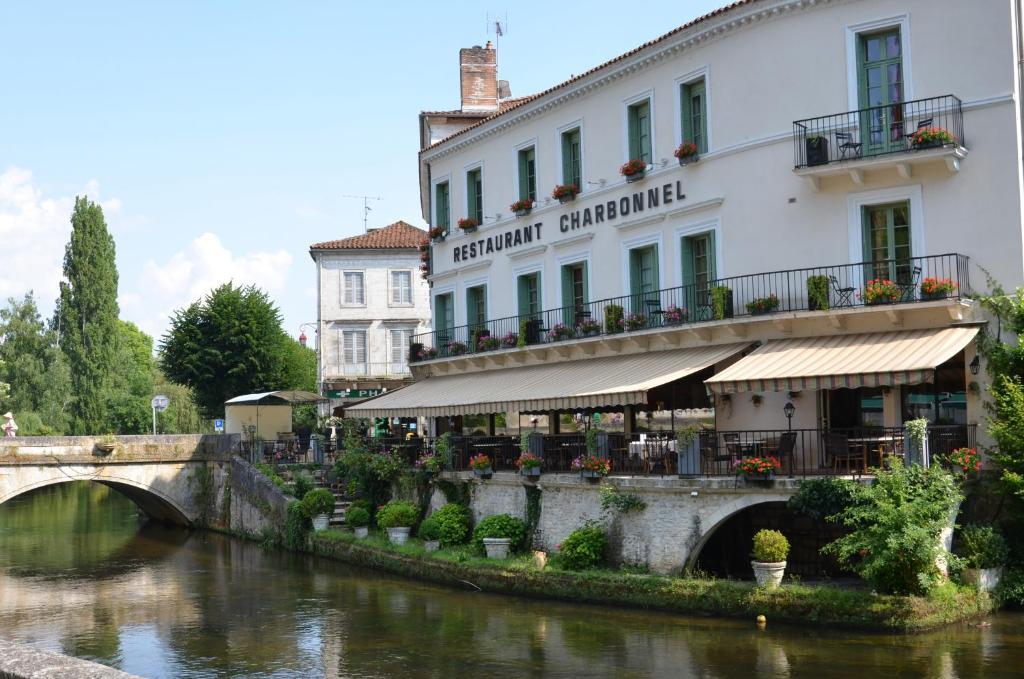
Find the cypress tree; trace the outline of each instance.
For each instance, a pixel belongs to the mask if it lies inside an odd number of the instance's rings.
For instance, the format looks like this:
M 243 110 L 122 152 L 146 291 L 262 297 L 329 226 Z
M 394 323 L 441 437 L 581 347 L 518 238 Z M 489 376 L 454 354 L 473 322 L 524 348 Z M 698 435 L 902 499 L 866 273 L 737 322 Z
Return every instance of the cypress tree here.
M 119 308 L 117 302 L 118 277 L 115 260 L 115 245 L 105 223 L 101 207 L 85 197 L 77 197 L 71 220 L 72 234 L 66 249 L 56 317 L 60 346 L 67 358 L 71 374 L 73 396 L 70 409 L 71 431 L 76 434 L 100 434 L 106 422 L 107 390 L 116 355 Z

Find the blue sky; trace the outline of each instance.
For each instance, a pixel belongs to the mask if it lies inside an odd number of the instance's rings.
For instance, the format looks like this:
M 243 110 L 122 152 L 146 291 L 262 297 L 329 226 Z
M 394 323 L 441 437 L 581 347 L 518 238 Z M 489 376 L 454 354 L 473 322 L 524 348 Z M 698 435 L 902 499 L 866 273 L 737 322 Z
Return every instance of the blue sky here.
M 314 270 L 308 244 L 362 232 L 362 203 L 343 194 L 371 194 L 384 199 L 372 202 L 371 227 L 403 219 L 421 226 L 417 183 L 418 111 L 459 107 L 458 49 L 488 40 L 487 16 L 507 18 L 507 31 L 499 45 L 499 77 L 509 80 L 515 97 L 541 90 L 630 49 L 720 5 L 722 0 L 566 3 L 519 2 L 503 6 L 469 2 L 427 3 L 196 1 L 55 2 L 29 1 L 0 3 L 0 40 L 6 54 L 0 115 L 0 231 L 7 262 L 0 270 L 0 297 L 18 296 L 33 288 L 46 314 L 52 311 L 74 195 L 86 193 L 103 205 L 118 248 L 122 316 L 158 337 L 166 327 L 167 315 L 227 278 L 267 289 L 282 310 L 287 331 L 297 336 L 299 323 L 316 320 Z

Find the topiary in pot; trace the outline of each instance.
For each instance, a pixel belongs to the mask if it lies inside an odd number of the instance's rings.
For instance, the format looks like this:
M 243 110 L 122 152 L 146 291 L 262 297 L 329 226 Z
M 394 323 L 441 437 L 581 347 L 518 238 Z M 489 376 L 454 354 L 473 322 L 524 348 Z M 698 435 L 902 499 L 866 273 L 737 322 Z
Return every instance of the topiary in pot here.
M 526 526 L 522 520 L 507 514 L 500 514 L 487 517 L 478 524 L 473 533 L 473 543 L 477 550 L 491 558 L 504 559 L 511 552 L 521 551 L 525 545 L 526 533 Z
M 783 577 L 789 550 L 789 542 L 781 532 L 775 530 L 761 529 L 753 536 L 753 559 L 752 564 L 758 585 L 770 589 L 775 589 L 780 585 Z
M 377 525 L 387 530 L 390 541 L 395 544 L 403 544 L 407 541 L 411 528 L 417 521 L 419 514 L 418 508 L 409 501 L 393 500 L 380 509 L 377 514 Z
M 356 537 L 363 538 L 367 537 L 368 533 L 368 527 L 370 520 L 370 515 L 367 509 L 361 506 L 357 506 L 353 505 L 348 508 L 345 515 L 345 521 L 347 525 L 351 526 Z
M 312 518 L 314 530 L 321 531 L 328 529 L 330 513 L 334 511 L 335 500 L 334 494 L 331 491 L 324 488 L 316 488 L 306 492 L 302 499 L 303 508 L 307 515 Z
M 439 523 L 439 536 L 440 546 L 445 548 L 465 543 L 469 535 L 470 516 L 467 507 L 454 503 L 448 503 L 428 517 L 434 519 Z
M 440 530 L 440 522 L 434 517 L 429 517 L 420 524 L 418 531 L 418 537 L 423 540 L 426 551 L 431 552 L 435 551 L 439 548 Z
M 808 277 L 806 281 L 808 308 L 810 310 L 828 310 L 830 307 L 829 294 L 829 278 L 824 275 L 814 275 Z
M 604 307 L 604 312 L 605 332 L 611 334 L 621 332 L 623 329 L 622 321 L 624 310 L 622 306 L 615 304 L 609 304 Z

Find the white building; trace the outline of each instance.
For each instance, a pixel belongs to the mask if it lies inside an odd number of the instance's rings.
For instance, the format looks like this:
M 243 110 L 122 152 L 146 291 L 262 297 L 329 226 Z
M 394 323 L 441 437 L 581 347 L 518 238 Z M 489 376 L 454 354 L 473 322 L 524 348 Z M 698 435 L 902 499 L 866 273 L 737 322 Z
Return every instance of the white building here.
M 421 192 L 424 218 L 448 234 L 432 244 L 433 332 L 416 338 L 425 359 L 412 367 L 422 383 L 358 407 L 363 414 L 416 414 L 449 417 L 463 413 L 623 411 L 630 430 L 636 412 L 713 404 L 718 432 L 798 429 L 817 432 L 869 425 L 898 427 L 913 414 L 932 418 L 934 424 L 958 425 L 955 443 L 974 442 L 973 425 L 982 419 L 973 339 L 981 316 L 969 293 L 986 290 L 983 269 L 1009 289 L 1024 283 L 1022 216 L 1020 17 L 1012 0 L 966 3 L 925 0 L 740 0 L 538 94 L 513 101 L 472 101 L 491 115 L 458 120 L 431 113 L 421 115 Z M 463 110 L 476 78 L 494 76 L 478 65 L 493 63 L 488 47 L 463 50 Z M 629 183 L 619 167 L 634 158 L 647 162 L 640 180 Z M 821 468 L 836 461 L 820 451 L 820 437 L 802 453 Z M 563 203 L 551 196 L 557 184 L 578 186 L 576 199 Z M 677 161 L 673 152 L 684 142 L 693 143 L 699 162 Z M 938 295 L 928 293 L 930 277 L 956 286 Z M 531 211 L 517 216 L 511 205 L 520 198 L 536 201 Z M 786 402 L 796 405 L 791 421 L 782 414 Z M 480 223 L 465 230 L 456 226 L 464 218 Z M 613 327 L 620 311 L 628 328 Z
M 430 309 L 427 284 L 420 272 L 420 247 L 426 240 L 426 232 L 400 221 L 383 228 L 369 230 L 367 234 L 310 245 L 310 254 L 317 267 L 318 295 L 318 380 L 324 395 L 329 397 L 332 411 L 339 406 L 401 386 L 409 380 L 408 346 L 413 335 L 427 331 L 430 326 Z

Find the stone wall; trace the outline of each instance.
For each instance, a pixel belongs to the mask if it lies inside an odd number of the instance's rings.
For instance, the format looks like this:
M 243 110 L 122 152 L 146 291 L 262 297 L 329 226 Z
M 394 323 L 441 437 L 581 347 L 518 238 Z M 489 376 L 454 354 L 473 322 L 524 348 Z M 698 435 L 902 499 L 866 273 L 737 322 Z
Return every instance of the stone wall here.
M 292 499 L 283 493 L 264 475 L 239 457 L 235 457 L 231 460 L 229 477 L 223 487 L 219 500 L 219 520 L 214 526 L 239 535 L 250 537 L 259 537 L 266 534 L 279 531 L 283 525 L 287 504 Z
M 0 679 L 36 679 L 42 677 L 74 677 L 78 679 L 142 679 L 136 676 L 99 664 L 55 653 L 39 650 L 23 645 L 0 639 Z
M 197 434 L 193 435 L 138 435 L 114 437 L 114 451 L 102 454 L 96 447 L 106 437 L 98 436 L 55 436 L 0 438 L 0 458 L 6 463 L 37 463 L 39 457 L 55 457 L 65 461 L 77 459 L 92 461 L 101 455 L 107 463 L 179 459 L 228 459 L 233 452 L 237 450 L 240 439 L 238 435 L 220 435 Z

